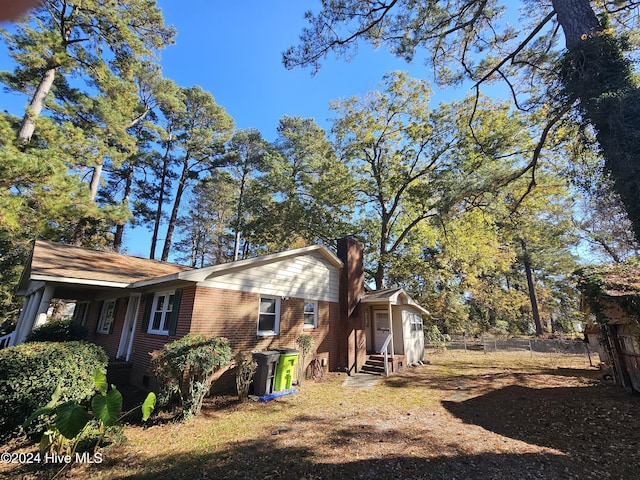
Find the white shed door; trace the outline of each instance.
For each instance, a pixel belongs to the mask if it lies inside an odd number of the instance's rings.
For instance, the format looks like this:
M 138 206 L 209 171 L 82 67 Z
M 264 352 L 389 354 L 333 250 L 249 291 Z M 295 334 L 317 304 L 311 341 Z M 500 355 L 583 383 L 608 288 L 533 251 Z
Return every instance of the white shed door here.
M 374 312 L 375 336 L 375 348 L 376 352 L 380 352 L 386 339 L 390 332 L 390 327 L 388 311 L 380 310 Z

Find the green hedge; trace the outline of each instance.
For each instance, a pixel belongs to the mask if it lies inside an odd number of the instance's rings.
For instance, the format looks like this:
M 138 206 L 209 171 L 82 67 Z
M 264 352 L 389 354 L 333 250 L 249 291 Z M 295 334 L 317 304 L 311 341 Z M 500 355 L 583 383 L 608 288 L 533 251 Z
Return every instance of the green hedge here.
M 64 319 L 47 322 L 36 328 L 29 334 L 26 340 L 28 342 L 64 342 L 86 340 L 88 332 L 86 328 L 70 319 Z
M 57 386 L 61 385 L 63 401 L 72 400 L 82 402 L 91 396 L 95 390 L 93 373 L 97 369 L 105 373 L 108 359 L 103 349 L 96 345 L 83 342 L 34 342 L 0 350 L 0 438 L 9 436 L 32 412 L 48 403 Z

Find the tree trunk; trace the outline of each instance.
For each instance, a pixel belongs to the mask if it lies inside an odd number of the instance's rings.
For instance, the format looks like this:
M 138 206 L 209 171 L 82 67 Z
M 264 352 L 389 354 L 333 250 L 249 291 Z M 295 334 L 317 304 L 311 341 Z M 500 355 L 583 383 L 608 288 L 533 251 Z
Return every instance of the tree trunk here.
M 239 259 L 240 244 L 241 236 L 240 228 L 241 220 L 240 220 L 243 213 L 244 197 L 244 193 L 246 182 L 246 168 L 243 168 L 243 174 L 241 180 L 236 213 L 236 218 L 234 230 L 234 255 L 233 260 L 236 261 Z
M 189 171 L 189 155 L 184 160 L 182 173 L 178 185 L 168 226 L 161 259 L 163 261 L 167 261 L 171 249 L 172 239 L 176 224 L 182 196 L 185 190 Z
M 600 24 L 588 0 L 552 0 L 552 4 L 557 16 L 558 21 L 562 28 L 565 35 L 566 45 L 569 50 L 579 44 L 586 38 L 601 30 Z
M 149 259 L 154 259 L 158 239 L 160 222 L 162 217 L 165 184 L 168 173 L 171 145 L 170 140 L 164 153 L 162 173 L 160 183 L 160 189 L 158 197 L 158 201 L 155 215 L 153 232 L 151 242 Z
M 90 186 L 90 194 L 89 201 L 94 202 L 97 195 L 104 163 L 101 160 L 94 168 L 91 179 Z M 79 220 L 75 228 L 73 236 L 70 243 L 76 246 L 82 246 L 82 241 L 85 235 L 86 227 L 88 222 L 88 218 L 82 216 Z
M 35 119 L 39 117 L 43 108 L 45 99 L 53 84 L 57 70 L 57 66 L 53 68 L 50 68 L 45 71 L 28 107 L 23 118 L 21 128 L 18 134 L 18 138 L 21 142 L 26 144 L 30 141 L 35 130 Z
M 239 259 L 240 241 L 240 237 L 241 237 L 239 229 L 236 228 L 235 234 L 234 237 L 234 251 L 233 260 L 236 261 Z
M 386 288 L 385 277 L 389 252 L 387 250 L 387 246 L 389 242 L 389 225 L 391 218 L 391 214 L 386 211 L 384 203 L 380 196 L 379 205 L 381 209 L 380 230 L 379 256 L 374 278 L 377 290 Z
M 100 183 L 102 171 L 103 171 L 104 160 L 101 160 L 94 168 L 91 179 L 90 186 L 90 200 L 95 201 Z
M 603 29 L 587 0 L 553 0 L 553 5 L 566 38 L 566 42 L 569 52 L 565 57 L 562 74 L 562 80 L 566 90 L 574 98 L 579 100 L 583 115 L 596 129 L 596 136 L 605 160 L 605 169 L 611 174 L 615 191 L 619 194 L 632 225 L 636 239 L 640 240 L 640 141 L 638 133 L 638 118 L 640 114 L 640 91 L 635 84 L 631 64 L 626 59 L 619 43 L 611 34 L 593 35 Z
M 532 315 L 534 322 L 537 336 L 541 336 L 544 333 L 538 307 L 538 305 L 530 259 L 527 249 L 525 241 L 521 239 L 521 243 L 523 250 L 523 262 L 527 281 L 529 297 L 532 310 Z
M 133 182 L 134 173 L 134 169 L 132 165 L 129 165 L 127 169 L 127 174 L 123 198 L 121 204 L 124 206 L 128 207 L 129 205 L 130 196 Z M 118 223 L 116 226 L 116 230 L 114 236 L 114 243 L 113 247 L 115 252 L 119 252 L 122 246 L 125 223 Z
M 383 260 L 383 256 L 381 255 L 378 261 L 378 265 L 373 275 L 373 279 L 376 283 L 376 290 L 381 290 L 387 287 L 384 280 L 385 268 L 385 264 L 386 260 Z

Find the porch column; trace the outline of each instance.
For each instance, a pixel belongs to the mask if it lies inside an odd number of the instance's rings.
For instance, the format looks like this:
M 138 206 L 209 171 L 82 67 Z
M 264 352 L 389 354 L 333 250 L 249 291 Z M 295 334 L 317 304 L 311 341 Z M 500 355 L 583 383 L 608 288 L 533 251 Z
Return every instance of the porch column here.
M 46 323 L 47 318 L 47 314 L 53 294 L 56 288 L 47 284 L 44 289 L 36 314 L 35 322 L 33 325 L 32 329 Z
M 17 345 L 22 337 L 21 333 L 24 329 L 25 320 L 28 311 L 31 307 L 33 298 L 33 294 L 30 294 L 25 297 L 23 304 L 15 330 L 12 345 Z
M 43 290 L 39 289 L 32 293 L 29 297 L 28 308 L 24 315 L 19 330 L 19 334 L 15 337 L 14 346 L 24 342 L 28 334 L 32 331 L 35 320 L 37 309 L 42 298 Z
M 46 314 L 55 289 L 53 286 L 45 286 L 44 289 L 40 289 L 32 294 L 32 298 L 29 302 L 28 310 L 25 314 L 22 320 L 22 326 L 20 327 L 19 338 L 16 338 L 14 344 L 16 345 L 23 342 L 31 331 L 37 326 L 45 322 L 46 320 Z

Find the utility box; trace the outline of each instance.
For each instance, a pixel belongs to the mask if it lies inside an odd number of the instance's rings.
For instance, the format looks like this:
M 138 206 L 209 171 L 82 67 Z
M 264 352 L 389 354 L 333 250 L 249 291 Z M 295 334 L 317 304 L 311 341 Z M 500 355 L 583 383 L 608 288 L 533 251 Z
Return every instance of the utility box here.
M 294 349 L 278 349 L 279 356 L 274 381 L 273 391 L 279 391 L 286 390 L 291 388 L 294 376 L 295 368 L 298 362 L 299 352 Z
M 274 380 L 276 373 L 276 367 L 278 363 L 280 355 L 280 351 L 270 351 L 260 351 L 252 353 L 253 358 L 258 365 L 253 377 L 253 394 L 259 396 L 263 396 L 271 394 L 274 390 Z

